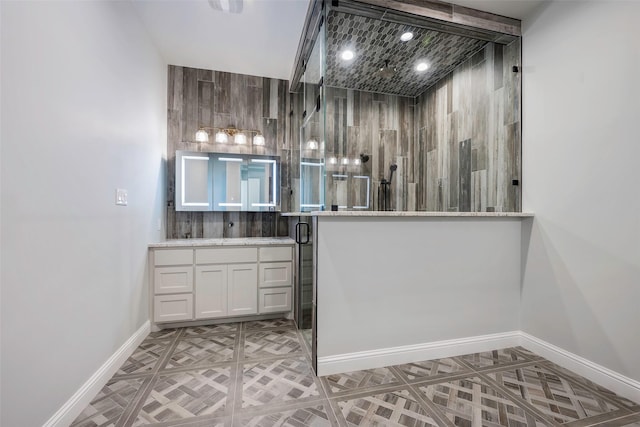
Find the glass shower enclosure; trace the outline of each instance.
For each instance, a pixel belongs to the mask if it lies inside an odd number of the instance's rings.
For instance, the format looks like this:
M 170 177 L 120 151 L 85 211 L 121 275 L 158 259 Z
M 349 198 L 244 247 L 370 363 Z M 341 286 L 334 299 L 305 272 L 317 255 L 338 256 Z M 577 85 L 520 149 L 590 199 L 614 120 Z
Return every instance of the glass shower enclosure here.
M 313 368 L 316 369 L 316 329 L 315 314 L 316 302 L 314 258 L 315 251 L 312 218 L 306 212 L 325 210 L 325 118 L 323 78 L 324 74 L 324 44 L 325 38 L 324 25 L 320 24 L 318 33 L 309 57 L 306 61 L 304 71 L 301 77 L 301 92 L 296 93 L 300 115 L 297 152 L 299 156 L 299 209 L 300 215 L 291 222 L 291 234 L 296 240 L 296 289 L 294 314 L 296 323 L 312 353 Z

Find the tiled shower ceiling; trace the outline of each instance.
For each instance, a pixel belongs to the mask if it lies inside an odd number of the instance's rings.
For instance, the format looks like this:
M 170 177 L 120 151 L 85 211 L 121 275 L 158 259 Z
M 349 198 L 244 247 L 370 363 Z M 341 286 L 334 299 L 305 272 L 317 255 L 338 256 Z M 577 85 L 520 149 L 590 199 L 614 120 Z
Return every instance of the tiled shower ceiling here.
M 326 84 L 330 86 L 374 92 L 414 97 L 419 95 L 450 72 L 486 44 L 485 41 L 370 18 L 331 10 L 327 20 L 327 45 Z M 385 60 L 389 60 L 389 67 L 397 68 L 392 77 L 386 78 L 380 75 L 379 69 L 385 65 Z M 341 52 L 347 48 L 354 50 L 356 57 L 347 63 L 340 58 Z M 431 65 L 429 69 L 423 72 L 416 72 L 415 66 L 421 59 Z M 407 31 L 413 32 L 414 38 L 407 42 L 400 41 L 400 35 Z

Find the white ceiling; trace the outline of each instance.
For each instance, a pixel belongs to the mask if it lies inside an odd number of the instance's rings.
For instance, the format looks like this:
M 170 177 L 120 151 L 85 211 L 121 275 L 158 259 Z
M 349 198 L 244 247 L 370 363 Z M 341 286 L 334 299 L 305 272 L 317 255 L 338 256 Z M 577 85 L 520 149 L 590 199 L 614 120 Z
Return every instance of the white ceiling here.
M 213 9 L 206 0 L 132 0 L 135 9 L 153 40 L 168 64 L 284 79 L 289 79 L 307 11 L 309 0 L 244 0 L 242 13 L 237 14 L 221 12 Z
M 221 12 L 213 9 L 207 0 L 131 0 L 144 25 L 168 64 L 284 79 L 289 79 L 310 0 L 243 0 L 243 11 L 239 14 Z M 522 19 L 544 2 L 543 0 L 451 0 L 452 3 L 518 19 Z
M 529 14 L 539 6 L 545 2 L 545 0 L 450 0 L 447 2 L 471 8 L 504 16 L 522 20 Z

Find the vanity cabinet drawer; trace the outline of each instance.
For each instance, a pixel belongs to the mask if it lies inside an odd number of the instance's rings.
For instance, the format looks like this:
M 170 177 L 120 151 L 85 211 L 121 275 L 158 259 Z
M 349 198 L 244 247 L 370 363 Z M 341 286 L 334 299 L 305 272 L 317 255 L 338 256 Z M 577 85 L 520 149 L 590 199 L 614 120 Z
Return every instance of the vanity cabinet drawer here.
M 266 247 L 260 248 L 260 262 L 285 261 L 292 261 L 292 249 L 289 245 L 285 247 Z
M 286 312 L 291 310 L 291 287 L 287 287 L 283 288 L 274 288 L 260 289 L 259 294 L 259 313 L 261 314 L 265 313 Z
M 261 263 L 259 267 L 259 287 L 273 287 L 292 286 L 292 262 L 270 262 L 268 263 Z
M 154 322 L 168 322 L 188 320 L 193 320 L 193 294 L 178 294 L 176 295 L 162 295 L 154 297 Z
M 154 251 L 154 266 L 173 265 L 189 265 L 193 264 L 193 249 L 158 249 Z
M 196 264 L 219 264 L 234 263 L 257 262 L 257 254 L 258 256 L 257 248 L 218 248 L 196 249 Z
M 192 292 L 193 288 L 193 266 L 179 266 L 177 267 L 156 267 L 154 270 L 154 294 L 164 294 L 177 293 Z

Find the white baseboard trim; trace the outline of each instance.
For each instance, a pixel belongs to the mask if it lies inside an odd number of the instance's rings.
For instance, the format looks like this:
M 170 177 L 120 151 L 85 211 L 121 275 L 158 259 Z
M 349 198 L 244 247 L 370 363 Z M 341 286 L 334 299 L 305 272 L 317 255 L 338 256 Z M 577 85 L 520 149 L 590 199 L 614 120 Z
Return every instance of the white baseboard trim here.
M 67 427 L 74 421 L 97 394 L 112 377 L 132 353 L 149 334 L 150 330 L 150 322 L 146 321 L 78 390 L 48 421 L 44 423 L 43 427 Z
M 529 334 L 524 332 L 520 332 L 521 338 L 520 345 L 549 360 L 556 364 L 572 371 L 614 392 L 635 402 L 640 402 L 640 382 L 625 376 L 588 360 Z
M 402 346 L 323 357 L 318 357 L 317 364 L 318 375 L 323 376 L 358 370 L 376 368 L 433 359 L 486 351 L 507 347 L 512 347 L 520 344 L 520 331 L 511 331 L 513 332 L 500 333 L 412 345 Z

